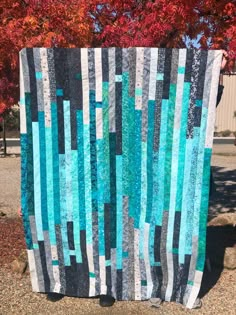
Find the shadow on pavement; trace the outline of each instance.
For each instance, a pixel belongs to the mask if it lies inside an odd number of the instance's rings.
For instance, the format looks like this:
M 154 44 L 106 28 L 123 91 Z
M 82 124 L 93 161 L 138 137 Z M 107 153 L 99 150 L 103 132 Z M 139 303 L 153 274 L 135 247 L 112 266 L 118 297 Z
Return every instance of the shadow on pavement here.
M 216 226 L 208 226 L 207 229 L 206 252 L 206 257 L 210 264 L 211 270 L 209 271 L 206 264 L 199 296 L 201 298 L 207 294 L 214 286 L 217 282 L 224 268 L 225 250 L 230 247 L 234 247 L 236 243 L 236 229 L 233 225 L 226 225 L 222 220 L 222 225 Z M 236 213 L 236 170 L 223 167 L 214 166 L 212 167 L 214 182 L 213 192 L 210 198 L 208 221 L 209 221 L 221 214 L 226 213 Z
M 206 257 L 210 262 L 211 268 L 210 272 L 206 265 L 205 267 L 201 288 L 199 295 L 200 299 L 209 292 L 214 286 L 217 282 L 224 268 L 225 249 L 229 247 L 234 247 L 236 243 L 236 231 L 235 227 L 227 225 L 228 226 L 209 226 L 207 229 L 206 255 Z
M 210 199 L 209 209 L 209 213 L 208 217 L 209 221 L 213 218 L 222 213 L 231 213 L 236 212 L 236 169 L 229 169 L 222 167 L 215 166 L 212 167 L 214 182 L 215 182 L 212 195 Z

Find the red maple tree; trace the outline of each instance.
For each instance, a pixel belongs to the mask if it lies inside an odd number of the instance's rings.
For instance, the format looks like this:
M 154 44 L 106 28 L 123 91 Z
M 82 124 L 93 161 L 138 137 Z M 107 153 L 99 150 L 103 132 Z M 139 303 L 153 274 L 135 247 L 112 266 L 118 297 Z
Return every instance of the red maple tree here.
M 103 46 L 122 46 L 126 47 L 131 46 L 180 47 L 186 47 L 186 45 L 198 46 L 202 48 L 228 49 L 232 59 L 235 58 L 236 48 L 236 1 L 219 0 L 175 0 L 171 1 L 165 0 L 135 0 L 122 0 L 118 1 L 112 0 L 100 0 L 91 2 L 90 7 L 98 32 L 97 36 L 98 40 L 102 42 Z
M 0 0 L 0 116 L 9 109 L 12 105 L 17 103 L 19 99 L 19 51 L 25 47 L 79 47 L 91 45 L 93 37 L 92 22 L 90 18 L 87 14 L 87 6 L 84 0 L 80 1 L 66 0 L 62 1 L 58 0 L 51 1 L 23 0 Z
M 202 48 L 218 48 L 228 50 L 232 61 L 236 56 L 236 4 L 234 0 L 229 1 L 225 0 L 175 0 L 171 1 L 167 0 L 75 0 L 0 0 L 0 115 L 13 104 L 17 102 L 19 93 L 18 54 L 23 47 L 61 47 L 118 46 L 122 47 L 137 46 L 174 47 L 198 46 Z

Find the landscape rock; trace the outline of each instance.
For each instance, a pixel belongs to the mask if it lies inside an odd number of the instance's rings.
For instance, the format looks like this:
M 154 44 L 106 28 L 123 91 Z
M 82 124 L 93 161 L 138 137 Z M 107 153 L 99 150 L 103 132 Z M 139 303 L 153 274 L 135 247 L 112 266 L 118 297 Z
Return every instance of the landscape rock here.
M 208 226 L 228 226 L 226 225 L 236 226 L 236 213 L 223 213 L 225 214 L 220 214 L 216 217 L 211 220 L 208 224 Z
M 236 248 L 235 246 L 233 247 L 229 247 L 225 249 L 224 262 L 224 268 L 231 269 L 236 269 Z
M 24 274 L 28 266 L 27 254 L 26 251 L 22 251 L 20 255 L 11 263 L 11 268 L 13 272 L 20 274 Z

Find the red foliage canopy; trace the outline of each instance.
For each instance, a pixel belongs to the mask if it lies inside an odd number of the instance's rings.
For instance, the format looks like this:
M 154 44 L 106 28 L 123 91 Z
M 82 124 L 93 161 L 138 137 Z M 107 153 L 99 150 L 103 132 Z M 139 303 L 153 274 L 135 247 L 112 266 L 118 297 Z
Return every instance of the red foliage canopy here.
M 140 0 L 62 0 L 0 0 L 0 115 L 8 107 L 17 102 L 18 98 L 18 53 L 21 48 L 38 46 L 51 47 L 59 47 L 118 46 L 122 47 L 137 46 L 174 47 L 198 46 L 202 48 L 218 48 L 228 50 L 232 61 L 236 56 L 236 5 L 235 0 L 228 1 L 224 0 Z
M 62 0 L 48 1 L 4 0 L 0 0 L 0 94 L 0 115 L 8 108 L 17 103 L 19 96 L 19 88 L 18 84 L 19 78 L 19 66 L 18 55 L 20 50 L 25 47 L 80 47 L 90 45 L 93 37 L 92 24 L 91 18 L 87 16 L 87 8 L 84 0 L 80 1 Z
M 185 47 L 187 43 L 192 44 L 188 40 L 193 40 L 192 45 L 196 45 L 196 37 L 201 48 L 215 48 L 226 49 L 230 51 L 231 57 L 235 57 L 236 49 L 236 1 L 219 0 L 175 0 L 171 1 L 165 0 L 138 0 L 122 0 L 118 1 L 112 0 L 99 0 L 92 3 L 90 9 L 94 17 L 95 23 L 99 31 L 98 38 L 105 46 L 147 46 L 170 47 Z

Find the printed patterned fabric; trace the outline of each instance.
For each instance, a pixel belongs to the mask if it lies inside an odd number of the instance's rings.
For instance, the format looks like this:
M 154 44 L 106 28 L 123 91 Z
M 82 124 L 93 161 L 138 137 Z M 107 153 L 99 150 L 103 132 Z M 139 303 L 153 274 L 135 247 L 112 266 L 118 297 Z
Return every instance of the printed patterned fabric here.
M 21 135 L 22 157 L 22 210 L 33 291 L 41 292 L 58 292 L 70 296 L 88 297 L 107 293 L 119 300 L 144 300 L 156 296 L 168 301 L 177 301 L 191 308 L 198 295 L 204 266 L 206 225 L 208 205 L 209 178 L 216 100 L 220 67 L 222 55 L 220 51 L 207 51 L 179 49 L 135 48 L 58 49 L 35 48 L 22 50 L 20 54 L 21 76 Z

